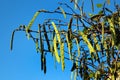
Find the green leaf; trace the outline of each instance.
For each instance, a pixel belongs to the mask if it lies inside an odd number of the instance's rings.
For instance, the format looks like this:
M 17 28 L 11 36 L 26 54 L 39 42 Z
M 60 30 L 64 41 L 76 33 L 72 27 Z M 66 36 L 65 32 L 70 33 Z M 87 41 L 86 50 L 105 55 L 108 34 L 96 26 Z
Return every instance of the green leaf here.
M 62 13 L 64 16 L 64 18 L 66 18 L 66 14 L 63 8 L 59 7 L 62 12 Z
M 64 55 L 64 43 L 61 43 L 60 50 L 61 60 L 62 66 L 62 70 L 63 72 L 65 68 Z
M 97 8 L 100 8 L 104 5 L 101 4 L 96 4 Z
M 58 54 L 57 46 L 56 43 L 57 45 L 56 34 L 53 41 L 54 47 L 54 54 L 56 59 L 59 64 L 60 62 L 60 58 Z
M 12 32 L 12 36 L 10 42 L 10 49 L 12 52 L 13 46 L 13 42 L 15 30 Z

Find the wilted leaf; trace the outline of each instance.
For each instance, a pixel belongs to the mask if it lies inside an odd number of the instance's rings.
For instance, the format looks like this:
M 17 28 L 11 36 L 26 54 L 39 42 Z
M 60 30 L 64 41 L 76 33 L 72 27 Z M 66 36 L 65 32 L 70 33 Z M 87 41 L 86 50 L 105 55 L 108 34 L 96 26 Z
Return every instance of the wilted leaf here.
M 57 47 L 56 43 L 57 44 L 56 36 L 55 36 L 53 41 L 54 47 L 54 54 L 56 59 L 58 63 L 60 62 L 60 58 L 58 52 Z
M 62 9 L 64 8 L 59 7 L 62 12 L 62 13 L 64 16 L 64 18 L 66 18 L 66 14 L 64 10 Z

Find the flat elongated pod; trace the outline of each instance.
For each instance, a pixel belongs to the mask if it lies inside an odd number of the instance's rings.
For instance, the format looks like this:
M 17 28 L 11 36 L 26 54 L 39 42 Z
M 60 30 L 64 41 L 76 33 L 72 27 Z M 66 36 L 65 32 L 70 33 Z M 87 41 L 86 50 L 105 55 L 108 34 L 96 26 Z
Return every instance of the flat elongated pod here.
M 41 12 L 36 12 L 31 20 L 28 25 L 25 29 L 26 29 L 27 38 L 29 39 L 30 37 L 29 31 L 35 20 L 39 14 Z
M 46 25 L 43 25 L 43 29 L 45 38 L 47 43 L 48 49 L 50 52 L 50 45 L 47 33 L 45 26 Z
M 80 55 L 80 48 L 79 43 L 77 38 L 75 38 L 78 51 L 78 58 Z
M 51 22 L 53 26 L 58 39 L 59 43 L 61 43 L 60 33 L 59 32 L 57 28 L 57 27 L 54 22 Z
M 53 41 L 54 49 L 54 54 L 56 59 L 59 64 L 60 60 L 60 59 L 57 48 L 57 43 L 56 36 L 55 36 Z
M 46 65 L 46 58 L 44 54 L 44 73 L 45 75 L 47 70 Z
M 113 25 L 112 19 L 108 19 L 108 21 L 110 25 L 110 29 L 112 33 L 112 46 L 114 46 L 115 45 L 116 35 L 114 24 Z
M 39 52 L 39 48 L 38 39 L 36 39 L 35 46 L 36 44 L 36 48 L 37 54 Z
M 42 55 L 44 52 L 44 45 L 42 40 L 41 27 L 39 24 L 39 28 L 40 38 L 40 51 Z
M 72 36 L 72 26 L 73 18 L 71 18 L 68 24 L 68 36 L 69 42 L 71 40 Z
M 41 54 L 41 70 L 45 69 L 44 68 L 44 54 Z
M 100 47 L 98 43 L 98 41 L 96 37 L 96 34 L 94 32 L 93 37 L 94 43 L 96 47 L 97 50 L 100 51 Z
M 61 62 L 62 66 L 62 70 L 63 72 L 65 67 L 64 54 L 64 43 L 61 43 L 60 50 Z
M 93 47 L 89 41 L 87 37 L 87 35 L 86 35 L 82 32 L 80 30 L 80 35 L 81 35 L 84 41 L 87 45 L 89 49 L 90 53 L 96 52 L 95 51 Z
M 36 12 L 33 17 L 29 23 L 27 27 L 27 30 L 29 30 L 33 24 L 35 20 L 39 14 L 41 12 Z
M 12 52 L 13 46 L 13 42 L 15 30 L 12 32 L 12 36 L 10 42 L 10 49 Z
M 92 11 L 94 12 L 94 5 L 93 0 L 91 0 Z
M 66 14 L 63 8 L 59 7 L 62 12 L 62 13 L 64 17 L 65 18 L 66 18 Z

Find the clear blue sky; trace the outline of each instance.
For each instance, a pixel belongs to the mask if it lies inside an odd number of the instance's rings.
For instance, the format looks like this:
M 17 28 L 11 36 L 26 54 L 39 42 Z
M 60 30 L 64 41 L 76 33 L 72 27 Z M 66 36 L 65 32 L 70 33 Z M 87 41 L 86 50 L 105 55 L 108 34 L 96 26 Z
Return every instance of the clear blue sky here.
M 45 76 L 41 70 L 40 65 L 40 55 L 36 53 L 35 46 L 32 40 L 27 40 L 27 39 L 24 33 L 17 32 L 15 35 L 13 51 L 11 53 L 9 46 L 10 48 L 10 40 L 12 31 L 16 28 L 21 24 L 23 24 L 27 25 L 34 14 L 37 10 L 41 9 L 45 9 L 50 10 L 54 9 L 58 6 L 57 3 L 58 1 L 62 1 L 60 0 L 0 0 L 0 38 L 1 36 L 0 41 L 0 80 L 62 80 L 69 80 L 70 78 L 70 68 L 66 61 L 66 68 L 64 72 L 62 72 L 61 67 L 61 65 L 57 65 L 57 69 L 54 68 L 54 61 L 51 55 L 50 54 L 48 58 L 47 56 L 47 73 Z M 44 15 L 45 16 L 40 15 L 42 16 L 38 16 L 42 19 L 37 22 L 39 22 L 44 18 L 42 17 L 47 17 Z M 86 10 L 91 8 L 88 7 L 88 6 L 86 6 Z M 63 1 L 65 0 L 61 0 Z

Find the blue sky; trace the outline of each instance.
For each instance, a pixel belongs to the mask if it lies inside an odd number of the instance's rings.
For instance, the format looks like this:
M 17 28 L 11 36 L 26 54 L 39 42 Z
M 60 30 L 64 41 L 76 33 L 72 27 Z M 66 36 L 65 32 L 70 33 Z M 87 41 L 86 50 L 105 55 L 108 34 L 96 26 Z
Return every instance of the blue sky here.
M 37 10 L 44 9 L 50 10 L 54 9 L 58 6 L 57 3 L 58 1 L 62 1 L 60 0 L 0 0 L 1 5 L 0 6 L 0 38 L 1 36 L 0 43 L 0 80 L 62 80 L 69 80 L 70 78 L 70 70 L 69 63 L 68 65 L 66 60 L 66 68 L 64 72 L 62 72 L 61 67 L 62 66 L 57 64 L 57 69 L 55 69 L 54 64 L 54 60 L 50 54 L 47 58 L 47 73 L 45 76 L 44 74 L 41 70 L 40 65 L 40 55 L 36 53 L 35 46 L 32 40 L 28 40 L 25 35 L 24 33 L 18 32 L 15 34 L 13 51 L 10 51 L 10 40 L 12 31 L 16 28 L 21 24 L 23 24 L 27 25 L 34 14 Z M 45 15 L 40 15 L 39 18 L 42 18 L 37 21 L 38 22 L 42 23 L 40 22 L 42 21 L 44 17 L 49 17 Z M 88 7 L 88 6 L 86 6 L 86 10 L 91 8 Z M 89 13 L 89 10 L 88 11 Z
M 54 64 L 54 60 L 51 56 L 50 54 L 48 58 L 47 59 L 47 65 L 48 63 L 47 69 L 47 73 L 45 76 L 44 74 L 41 70 L 40 65 L 40 55 L 36 53 L 35 47 L 34 43 L 30 40 L 27 39 L 24 33 L 18 32 L 15 34 L 14 45 L 13 51 L 10 51 L 10 40 L 12 31 L 16 28 L 21 24 L 23 24 L 27 25 L 34 14 L 37 10 L 42 9 L 46 9 L 50 10 L 51 9 L 55 9 L 57 5 L 57 1 L 59 0 L 50 0 L 52 1 L 46 0 L 8 0 L 0 0 L 1 5 L 0 6 L 0 37 L 1 35 L 0 44 L 0 80 L 60 80 L 64 78 L 64 80 L 66 80 L 70 78 L 70 72 L 67 71 L 63 72 L 62 73 L 61 66 L 62 65 L 58 65 L 57 68 L 58 69 L 55 69 Z M 43 17 L 44 16 L 40 16 L 42 20 Z

